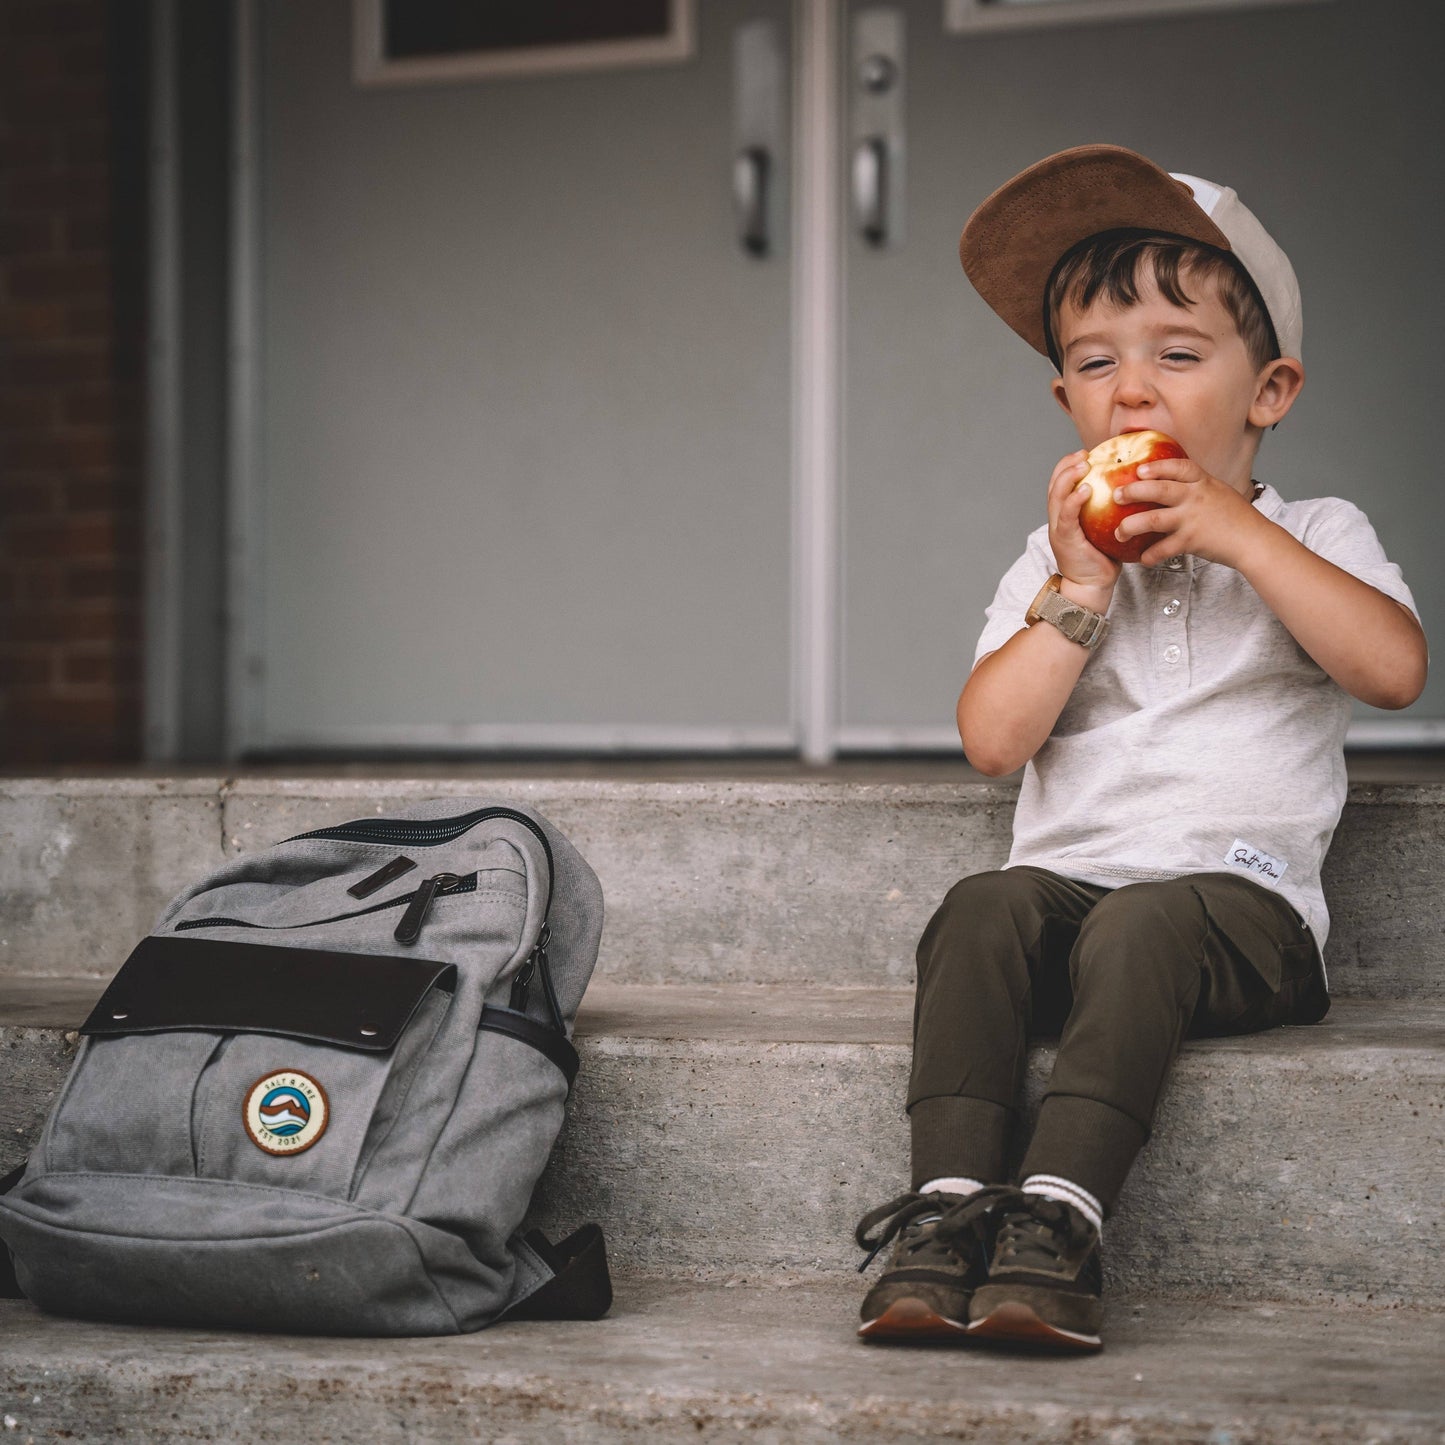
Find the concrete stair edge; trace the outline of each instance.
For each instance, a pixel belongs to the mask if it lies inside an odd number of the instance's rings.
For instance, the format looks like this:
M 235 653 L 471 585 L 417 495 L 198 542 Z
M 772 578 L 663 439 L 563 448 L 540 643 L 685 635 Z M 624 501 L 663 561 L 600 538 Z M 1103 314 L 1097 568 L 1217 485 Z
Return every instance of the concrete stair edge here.
M 601 1222 L 623 1272 L 737 1279 L 848 1275 L 861 1257 L 851 1240 L 858 1216 L 906 1187 L 907 1132 L 902 1107 L 909 1059 L 907 991 L 620 985 L 599 980 L 578 1019 L 582 1068 L 565 1125 L 538 1193 L 532 1220 L 556 1236 L 591 1218 Z M 1445 1297 L 1434 1163 L 1445 1140 L 1445 1006 L 1341 1002 L 1321 1026 L 1186 1044 L 1148 1145 L 1107 1232 L 1106 1267 L 1119 1288 L 1168 1294 L 1406 1302 Z M 0 1172 L 32 1145 L 74 1051 L 61 1024 L 37 1027 L 33 1005 L 29 1022 L 0 1028 L 0 1053 L 12 1083 L 0 1098 Z M 1031 1106 L 1042 1093 L 1053 1050 L 1036 1048 L 1028 1077 Z M 79 1023 L 84 1001 L 71 983 L 63 1023 Z
M 103 779 L 0 779 L 0 830 L 11 842 L 0 858 L 0 971 L 106 977 L 171 895 L 231 852 L 354 815 L 364 798 L 374 809 L 418 797 L 487 795 L 531 802 L 567 831 L 602 877 L 609 907 L 599 970 L 623 981 L 802 981 L 882 987 L 911 981 L 916 937 L 947 888 L 962 874 L 1003 863 L 1014 784 L 805 782 L 620 782 L 578 779 L 107 778 Z M 1445 784 L 1355 785 L 1325 870 L 1334 921 L 1326 956 L 1337 995 L 1445 997 L 1445 916 L 1438 881 L 1445 872 Z
M 863 1345 L 854 1336 L 857 1290 L 837 1286 L 754 1289 L 625 1280 L 608 1319 L 593 1323 L 500 1326 L 477 1335 L 437 1340 L 328 1339 L 234 1335 L 179 1329 L 142 1329 L 47 1318 L 23 1304 L 0 1304 L 0 1409 L 18 1439 L 139 1437 L 149 1441 L 348 1442 L 594 1442 L 755 1440 L 761 1444 L 972 1439 L 1000 1445 L 1100 1441 L 1178 1445 L 1245 1440 L 1261 1445 L 1349 1445 L 1437 1441 L 1444 1398 L 1437 1362 L 1442 1315 L 1424 1311 L 1187 1304 L 1113 1298 L 1106 1308 L 1105 1351 L 1087 1360 L 1062 1361 L 980 1349 L 905 1349 Z

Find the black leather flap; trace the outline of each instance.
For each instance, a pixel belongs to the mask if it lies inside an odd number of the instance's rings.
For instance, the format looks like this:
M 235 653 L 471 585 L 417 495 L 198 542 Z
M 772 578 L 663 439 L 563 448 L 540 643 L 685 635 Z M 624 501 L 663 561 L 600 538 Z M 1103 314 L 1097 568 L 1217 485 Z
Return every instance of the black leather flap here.
M 265 1033 L 371 1051 L 390 1051 L 427 992 L 436 986 L 448 991 L 455 988 L 456 966 L 432 961 L 185 937 L 151 937 L 143 938 L 100 999 L 80 1032 L 98 1037 L 179 1030 Z

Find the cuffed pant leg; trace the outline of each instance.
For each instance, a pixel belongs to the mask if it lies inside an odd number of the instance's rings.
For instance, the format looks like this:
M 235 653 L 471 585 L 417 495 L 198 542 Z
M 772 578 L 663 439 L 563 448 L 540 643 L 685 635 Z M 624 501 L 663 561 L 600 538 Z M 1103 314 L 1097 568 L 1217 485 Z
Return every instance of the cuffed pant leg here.
M 1182 1038 L 1250 1032 L 1284 1022 L 1314 1022 L 1329 1008 L 1313 939 L 1286 900 L 1237 874 L 1222 873 L 1125 886 L 1104 897 L 1082 926 L 1069 963 L 1075 998 L 1024 1167 L 1024 1173 L 1052 1173 L 1074 1180 L 1112 1210 L 1134 1158 L 1148 1137 L 1157 1104 Z
M 1085 1188 L 1111 1212 L 1138 1150 L 1147 1140 L 1157 1101 L 1195 1007 L 1210 923 L 1201 900 L 1186 880 L 1127 885 L 1100 900 L 1082 926 L 1069 963 L 1074 999 L 1022 1173 L 1060 1175 Z
M 1067 1009 L 1067 959 L 1082 921 L 1104 891 L 1033 868 L 1017 868 L 967 877 L 952 889 L 925 930 L 918 947 L 913 1066 L 908 1097 L 914 1187 L 934 1177 L 961 1176 L 994 1183 L 1002 1179 L 1023 1077 L 1030 1021 L 1045 1027 Z

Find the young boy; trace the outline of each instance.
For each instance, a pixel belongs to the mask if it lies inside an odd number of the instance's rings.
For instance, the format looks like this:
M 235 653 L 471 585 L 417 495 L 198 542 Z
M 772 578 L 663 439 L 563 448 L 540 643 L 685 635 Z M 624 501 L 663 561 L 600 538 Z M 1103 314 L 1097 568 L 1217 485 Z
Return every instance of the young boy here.
M 1300 294 L 1289 261 L 1231 189 L 1165 171 L 1118 146 L 1085 146 L 1047 158 L 1000 188 L 970 218 L 959 246 L 966 273 L 987 302 L 1058 370 L 1050 386 L 1087 449 L 1128 430 L 1157 429 L 1178 440 L 1188 457 L 1145 465 L 1115 500 L 1160 504 L 1119 523 L 1118 539 L 1160 533 L 1137 565 L 1120 565 L 1090 545 L 1080 529 L 1085 451 L 1062 457 L 1047 486 L 1047 519 L 999 584 L 956 715 L 967 757 L 988 776 L 1025 768 L 1006 868 L 966 878 L 951 890 L 919 942 L 910 1117 L 913 1189 L 860 1221 L 858 1242 L 874 1252 L 897 1240 L 889 1266 L 863 1302 L 860 1335 L 870 1340 L 966 1337 L 1083 1350 L 1100 1348 L 1100 1233 L 1142 1144 L 1180 1039 L 1318 1021 L 1330 1006 L 1320 957 L 1328 924 L 1319 869 L 1346 795 L 1343 744 L 1353 697 L 1383 708 L 1407 707 L 1424 687 L 1427 649 L 1409 591 L 1360 510 L 1336 498 L 1288 501 L 1252 477 L 1261 436 L 1287 415 L 1302 386 Z M 1003 1185 L 1029 1034 L 1061 1032 L 1057 1058 L 1015 1188 Z

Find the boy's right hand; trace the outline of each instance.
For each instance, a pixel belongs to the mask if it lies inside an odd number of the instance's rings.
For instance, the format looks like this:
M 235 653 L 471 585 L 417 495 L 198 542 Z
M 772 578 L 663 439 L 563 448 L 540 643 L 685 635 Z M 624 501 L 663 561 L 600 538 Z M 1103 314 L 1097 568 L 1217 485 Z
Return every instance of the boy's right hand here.
M 1090 490 L 1079 485 L 1089 468 L 1086 451 L 1080 450 L 1064 456 L 1053 470 L 1048 491 L 1049 541 L 1059 570 L 1065 582 L 1073 584 L 1067 594 L 1072 600 L 1106 613 L 1123 566 L 1096 549 L 1085 536 L 1078 520 Z

